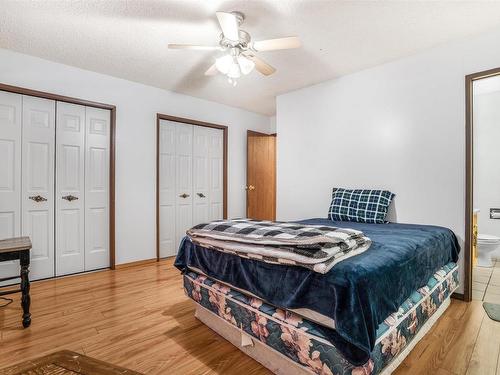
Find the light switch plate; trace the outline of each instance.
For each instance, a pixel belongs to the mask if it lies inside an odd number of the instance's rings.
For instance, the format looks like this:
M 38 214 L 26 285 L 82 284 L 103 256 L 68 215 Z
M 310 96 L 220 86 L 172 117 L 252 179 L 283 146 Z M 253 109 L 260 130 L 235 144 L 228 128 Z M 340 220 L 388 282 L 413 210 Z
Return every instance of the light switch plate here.
M 500 219 L 500 208 L 490 208 L 490 219 Z

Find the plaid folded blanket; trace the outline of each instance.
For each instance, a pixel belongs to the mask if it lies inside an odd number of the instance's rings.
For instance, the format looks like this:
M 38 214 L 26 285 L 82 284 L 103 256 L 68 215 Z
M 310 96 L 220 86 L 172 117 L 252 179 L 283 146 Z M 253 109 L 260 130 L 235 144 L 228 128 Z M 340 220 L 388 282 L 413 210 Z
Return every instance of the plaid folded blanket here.
M 245 219 L 215 221 L 210 223 L 200 224 L 188 230 L 187 234 L 192 241 L 204 247 L 270 263 L 302 266 L 320 273 L 326 273 L 337 263 L 348 258 L 359 254 L 367 250 L 371 244 L 371 240 L 364 236 L 362 232 L 350 229 L 316 225 L 305 225 L 295 223 L 264 221 Z

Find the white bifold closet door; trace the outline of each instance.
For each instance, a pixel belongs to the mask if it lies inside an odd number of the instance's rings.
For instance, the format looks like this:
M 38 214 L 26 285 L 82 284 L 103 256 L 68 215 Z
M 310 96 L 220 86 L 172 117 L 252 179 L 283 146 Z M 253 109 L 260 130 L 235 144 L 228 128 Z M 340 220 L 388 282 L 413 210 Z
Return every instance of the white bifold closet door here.
M 193 185 L 195 190 L 193 205 L 193 224 L 197 224 L 223 218 L 223 131 L 218 129 L 198 126 L 194 126 L 193 169 Z
M 0 91 L 0 239 L 15 237 L 22 235 L 30 237 L 33 245 L 31 253 L 30 278 L 34 280 L 109 267 L 109 185 L 110 141 L 110 111 L 34 97 Z M 0 262 L 0 278 L 19 274 L 19 262 Z
M 55 101 L 5 92 L 0 92 L 0 161 L 0 231 L 0 239 L 21 236 L 30 236 L 32 242 L 30 275 L 30 279 L 40 279 L 54 276 L 54 176 L 55 132 Z M 19 275 L 19 266 L 17 262 L 0 262 L 0 277 Z
M 191 227 L 193 214 L 192 205 L 193 200 L 192 181 L 193 126 L 169 121 L 161 120 L 160 125 L 160 143 L 159 168 L 160 172 L 159 189 L 160 239 L 160 257 L 176 255 L 178 245 L 185 231 Z
M 193 169 L 192 165 L 193 145 L 193 126 L 179 123 L 175 125 L 175 138 L 176 142 L 175 159 L 175 219 L 176 225 L 174 241 L 174 255 L 177 250 L 176 248 L 185 234 L 186 230 L 190 228 L 193 224 L 193 188 L 192 184 L 193 180 Z
M 84 271 L 85 249 L 85 130 L 85 107 L 72 104 L 58 102 L 57 107 L 57 117 L 56 184 L 56 244 L 55 248 L 56 258 L 56 276 Z
M 27 96 L 23 96 L 23 105 L 22 156 L 22 193 L 21 197 L 22 215 L 22 235 L 31 237 L 32 244 L 30 270 L 30 278 L 35 279 L 54 277 L 54 175 L 55 135 L 55 101 Z
M 57 103 L 57 148 L 56 209 L 57 213 L 56 222 L 56 276 L 109 267 L 109 152 L 110 112 L 105 110 L 65 103 Z
M 29 236 L 32 241 L 30 275 L 30 279 L 41 279 L 54 276 L 54 158 L 55 136 L 55 101 L 10 93 L 0 92 L 0 161 L 0 230 L 0 238 L 7 238 L 19 236 Z M 19 275 L 19 262 L 0 262 L 0 277 Z
M 85 178 L 85 270 L 90 270 L 110 267 L 109 231 L 109 193 L 110 137 L 110 111 L 86 106 Z
M 0 239 L 15 237 L 21 235 L 21 164 L 22 120 L 22 96 L 20 95 L 0 91 L 0 200 Z M 0 262 L 0 277 L 7 277 L 19 273 L 19 262 Z
M 223 217 L 223 131 L 221 130 L 164 120 L 160 120 L 159 138 L 159 210 L 160 222 L 159 229 L 160 257 L 166 257 L 175 255 L 179 245 L 187 230 L 194 225 Z

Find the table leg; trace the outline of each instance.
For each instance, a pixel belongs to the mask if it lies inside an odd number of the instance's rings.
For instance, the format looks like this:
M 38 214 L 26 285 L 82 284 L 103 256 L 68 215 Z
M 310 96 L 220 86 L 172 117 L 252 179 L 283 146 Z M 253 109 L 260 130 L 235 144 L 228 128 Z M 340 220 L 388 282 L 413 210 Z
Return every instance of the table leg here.
M 20 256 L 21 274 L 20 272 L 21 282 L 21 289 L 22 295 L 21 300 L 21 304 L 23 311 L 23 327 L 25 328 L 29 327 L 31 323 L 30 304 L 30 289 L 29 272 L 30 256 L 28 251 Z

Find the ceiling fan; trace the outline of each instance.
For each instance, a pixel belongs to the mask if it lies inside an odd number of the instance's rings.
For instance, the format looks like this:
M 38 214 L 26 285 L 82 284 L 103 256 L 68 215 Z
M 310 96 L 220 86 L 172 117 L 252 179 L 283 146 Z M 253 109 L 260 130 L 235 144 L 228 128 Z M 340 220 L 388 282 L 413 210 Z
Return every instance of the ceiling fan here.
M 218 45 L 214 46 L 208 46 L 184 44 L 169 44 L 167 48 L 174 49 L 203 50 L 221 51 L 225 53 L 216 59 L 215 63 L 204 73 L 209 77 L 219 72 L 227 76 L 229 83 L 236 87 L 238 78 L 251 72 L 254 68 L 262 74 L 267 76 L 274 73 L 276 69 L 255 55 L 257 52 L 297 48 L 301 45 L 300 40 L 295 36 L 257 41 L 253 42 L 249 33 L 239 28 L 245 19 L 244 13 L 234 11 L 232 12 L 215 12 L 222 31 Z

